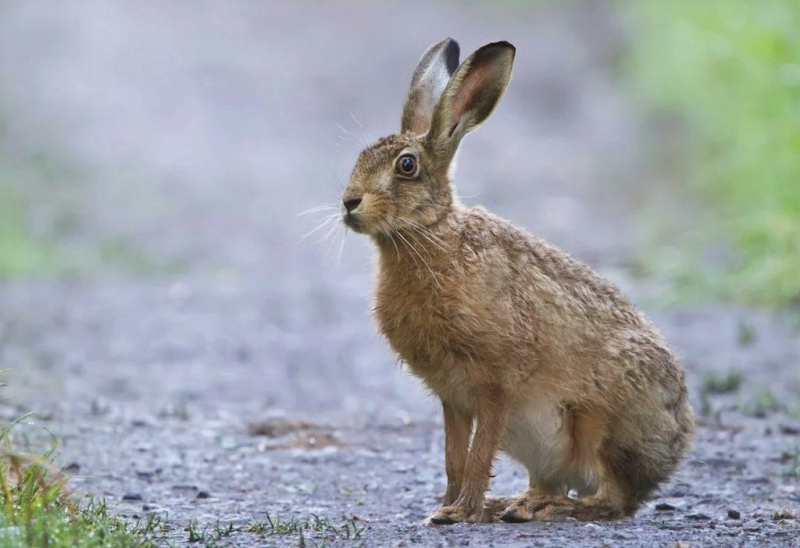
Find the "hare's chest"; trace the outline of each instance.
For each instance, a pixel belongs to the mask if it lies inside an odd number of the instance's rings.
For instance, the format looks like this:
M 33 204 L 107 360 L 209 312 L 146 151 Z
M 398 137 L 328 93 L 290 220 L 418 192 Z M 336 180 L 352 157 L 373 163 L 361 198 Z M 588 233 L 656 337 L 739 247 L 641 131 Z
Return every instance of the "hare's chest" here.
M 380 331 L 388 340 L 393 349 L 407 362 L 413 366 L 433 361 L 442 361 L 459 348 L 458 341 L 462 338 L 459 328 L 453 320 L 457 314 L 439 298 L 435 298 L 408 300 L 391 294 L 378 296 L 375 309 L 376 317 Z
M 475 370 L 476 354 L 480 352 L 480 343 L 469 329 L 470 322 L 468 313 L 460 308 L 445 295 L 429 295 L 424 299 L 409 299 L 409 293 L 398 295 L 388 292 L 381 294 L 376 295 L 376 319 L 381 332 L 414 374 L 422 379 L 440 398 L 450 401 L 459 401 L 467 405 L 478 384 Z

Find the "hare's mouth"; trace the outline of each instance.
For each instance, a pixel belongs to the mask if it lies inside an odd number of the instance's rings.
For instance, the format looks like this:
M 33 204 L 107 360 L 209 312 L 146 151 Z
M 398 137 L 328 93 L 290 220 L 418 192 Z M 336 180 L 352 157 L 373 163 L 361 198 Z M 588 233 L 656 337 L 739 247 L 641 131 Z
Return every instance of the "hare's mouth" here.
M 343 216 L 343 221 L 346 226 L 356 232 L 362 233 L 366 232 L 363 221 L 359 218 L 357 214 L 346 212 Z

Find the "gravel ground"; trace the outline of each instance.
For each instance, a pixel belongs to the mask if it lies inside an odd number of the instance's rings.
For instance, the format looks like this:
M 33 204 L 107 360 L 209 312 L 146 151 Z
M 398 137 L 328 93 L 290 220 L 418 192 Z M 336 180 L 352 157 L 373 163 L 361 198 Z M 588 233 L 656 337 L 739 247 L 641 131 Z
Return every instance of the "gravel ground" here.
M 122 516 L 169 515 L 168 540 L 179 546 L 190 542 L 189 523 L 211 540 L 227 523 L 234 526 L 219 546 L 297 545 L 302 536 L 246 530 L 261 520 L 311 519 L 305 545 L 426 546 L 676 546 L 798 546 L 800 503 L 800 400 L 800 352 L 796 324 L 782 314 L 708 305 L 664 309 L 647 305 L 654 282 L 633 277 L 642 182 L 640 142 L 651 138 L 619 85 L 619 58 L 626 45 L 619 15 L 603 3 L 496 12 L 483 4 L 259 2 L 78 2 L 9 3 L 0 7 L 0 69 L 9 145 L 16 151 L 53 150 L 81 166 L 80 231 L 69 240 L 75 247 L 122 237 L 144 256 L 169 258 L 184 265 L 179 274 L 142 276 L 107 271 L 64 282 L 10 281 L 0 285 L 0 360 L 11 372 L 12 399 L 0 409 L 5 416 L 32 409 L 62 441 L 61 454 L 74 490 L 102 496 Z M 395 130 L 410 72 L 424 48 L 448 34 L 457 38 L 465 51 L 505 37 L 519 47 L 513 83 L 495 117 L 463 145 L 457 181 L 466 202 L 484 204 L 561 246 L 616 281 L 648 311 L 684 358 L 696 408 L 707 408 L 692 453 L 678 474 L 635 518 L 613 523 L 427 526 L 422 522 L 444 490 L 443 435 L 437 403 L 399 367 L 367 318 L 371 266 L 369 242 L 337 231 L 328 250 L 313 237 L 297 243 L 316 221 L 296 213 L 334 200 L 362 142 Z M 729 394 L 700 395 L 709 372 L 740 370 L 742 385 Z M 502 460 L 492 489 L 501 494 L 520 492 L 527 483 L 520 467 Z M 354 528 L 321 531 L 312 515 Z

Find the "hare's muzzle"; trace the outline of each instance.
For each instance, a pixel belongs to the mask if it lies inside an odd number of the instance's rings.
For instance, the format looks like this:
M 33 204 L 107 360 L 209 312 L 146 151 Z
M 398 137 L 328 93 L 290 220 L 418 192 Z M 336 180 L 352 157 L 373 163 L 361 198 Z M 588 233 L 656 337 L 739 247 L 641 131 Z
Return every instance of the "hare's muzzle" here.
M 354 198 L 343 199 L 342 203 L 344 208 L 342 217 L 345 224 L 352 229 L 358 232 L 361 232 L 362 223 L 358 220 L 359 213 L 359 209 L 363 201 L 361 197 Z
M 343 204 L 346 210 L 347 215 L 349 215 L 356 209 L 357 209 L 362 202 L 362 198 L 354 198 L 343 200 Z

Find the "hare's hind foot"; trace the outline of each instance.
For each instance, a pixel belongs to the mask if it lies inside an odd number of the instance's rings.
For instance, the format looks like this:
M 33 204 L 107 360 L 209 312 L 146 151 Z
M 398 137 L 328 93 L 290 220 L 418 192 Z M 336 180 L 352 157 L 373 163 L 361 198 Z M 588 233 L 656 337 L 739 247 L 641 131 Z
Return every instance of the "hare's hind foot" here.
M 516 497 L 502 496 L 494 496 L 485 498 L 483 510 L 483 515 L 488 518 L 488 521 L 495 521 L 500 518 L 503 513 L 514 501 Z
M 514 499 L 513 497 L 486 497 L 481 512 L 469 513 L 466 508 L 455 505 L 450 505 L 444 506 L 432 513 L 429 517 L 430 522 L 437 525 L 450 524 L 465 521 L 475 523 L 490 523 L 499 519 L 502 513 Z
M 560 521 L 570 517 L 576 519 L 584 521 L 605 520 L 613 520 L 625 517 L 630 514 L 624 511 L 623 506 L 610 498 L 596 495 L 577 500 L 561 495 L 551 496 L 543 496 L 526 493 L 508 507 L 501 515 L 502 520 L 511 523 L 515 523 L 531 521 Z
M 548 501 L 556 497 L 549 495 L 541 495 L 531 491 L 527 491 L 516 499 L 501 512 L 500 519 L 509 523 L 517 523 L 531 521 L 535 519 L 536 512 L 545 506 Z

